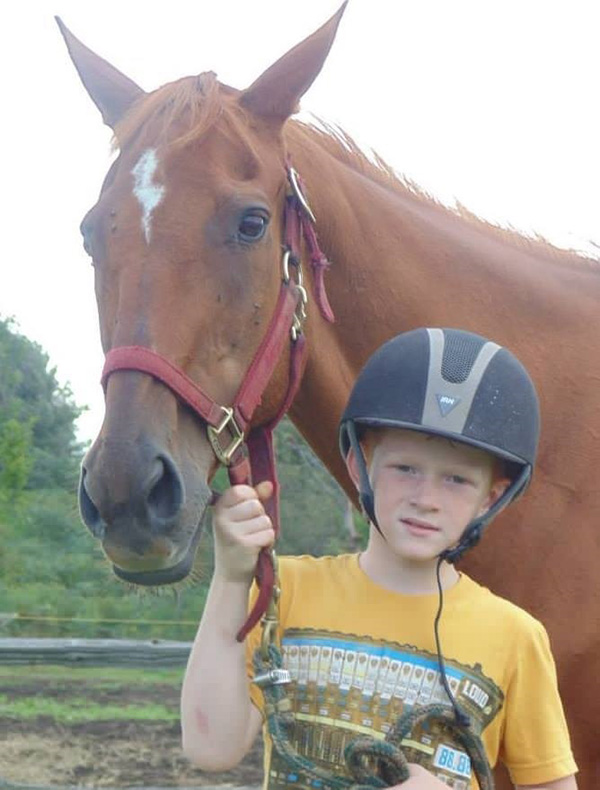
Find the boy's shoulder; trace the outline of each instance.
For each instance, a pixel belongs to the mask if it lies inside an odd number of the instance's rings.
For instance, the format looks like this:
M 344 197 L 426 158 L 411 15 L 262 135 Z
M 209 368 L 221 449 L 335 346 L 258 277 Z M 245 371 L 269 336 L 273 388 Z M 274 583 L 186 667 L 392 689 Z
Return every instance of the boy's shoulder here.
M 463 606 L 469 609 L 471 614 L 485 619 L 497 627 L 505 629 L 516 635 L 536 635 L 546 639 L 546 631 L 542 623 L 534 616 L 516 604 L 501 596 L 473 579 L 462 572 L 459 584 L 461 594 L 457 602 L 458 610 Z
M 279 572 L 282 577 L 303 579 L 310 577 L 328 576 L 342 574 L 353 574 L 358 565 L 357 554 L 348 553 L 348 554 L 315 556 L 311 555 L 287 555 L 279 557 Z
M 285 556 L 279 557 L 279 571 L 280 585 L 285 594 L 290 595 L 302 591 L 303 595 L 317 594 L 320 589 L 323 595 L 343 595 L 359 588 L 362 583 L 362 575 L 359 569 L 357 553 L 348 554 L 316 556 L 308 555 Z

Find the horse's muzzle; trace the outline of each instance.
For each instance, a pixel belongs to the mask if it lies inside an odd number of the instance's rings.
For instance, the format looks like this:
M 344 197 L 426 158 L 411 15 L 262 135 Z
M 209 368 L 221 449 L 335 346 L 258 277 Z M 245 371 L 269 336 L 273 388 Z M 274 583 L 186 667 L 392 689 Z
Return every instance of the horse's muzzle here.
M 176 522 L 184 503 L 184 487 L 181 475 L 175 464 L 169 456 L 162 454 L 155 457 L 146 467 L 146 474 L 130 475 L 128 497 L 125 504 L 116 503 L 110 496 L 110 485 L 106 479 L 94 484 L 94 475 L 83 465 L 79 487 L 79 500 L 81 515 L 85 524 L 95 537 L 103 539 L 108 525 L 129 515 L 134 519 L 143 521 L 150 535 L 161 535 L 168 531 Z
M 104 550 L 119 578 L 135 584 L 149 586 L 169 584 L 183 579 L 191 570 L 200 533 L 199 522 L 211 495 L 210 488 L 201 486 L 187 497 L 183 475 L 168 453 L 153 451 L 149 443 L 117 443 L 100 441 L 90 452 L 83 465 L 79 488 L 79 503 L 82 519 L 92 534 L 102 542 Z

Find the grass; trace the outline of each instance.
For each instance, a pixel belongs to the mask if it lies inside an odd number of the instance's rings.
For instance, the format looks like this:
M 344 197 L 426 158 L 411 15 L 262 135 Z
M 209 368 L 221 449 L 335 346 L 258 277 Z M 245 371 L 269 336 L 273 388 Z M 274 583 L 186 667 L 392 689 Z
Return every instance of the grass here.
M 0 682 L 4 685 L 11 683 L 17 684 L 29 680 L 54 682 L 62 679 L 72 682 L 80 679 L 89 682 L 97 683 L 99 687 L 106 688 L 107 684 L 128 685 L 160 684 L 175 685 L 180 685 L 182 681 L 184 668 L 162 669 L 92 667 L 69 667 L 46 665 L 30 665 L 28 666 L 0 666 Z
M 48 717 L 61 724 L 73 724 L 94 721 L 116 720 L 175 721 L 179 719 L 178 704 L 167 705 L 148 700 L 136 704 L 126 703 L 126 694 L 137 688 L 141 693 L 135 696 L 143 696 L 143 689 L 153 685 L 170 686 L 175 690 L 180 687 L 183 675 L 183 668 L 147 670 L 136 668 L 121 668 L 69 667 L 42 665 L 12 667 L 0 665 L 0 688 L 6 693 L 0 694 L 0 718 L 12 718 L 27 720 L 43 717 Z M 94 700 L 94 691 L 118 691 L 123 688 L 123 704 L 115 704 L 113 700 L 102 703 Z M 12 686 L 26 685 L 31 683 L 35 685 L 35 691 L 29 696 L 12 696 L 9 691 Z M 54 695 L 44 696 L 44 685 L 53 690 Z M 59 699 L 54 696 L 59 689 L 61 693 Z
M 61 701 L 39 697 L 34 697 L 10 701 L 6 695 L 0 695 L 0 717 L 8 718 L 33 719 L 41 716 L 50 717 L 59 723 L 70 724 L 94 721 L 134 720 L 175 721 L 179 719 L 179 711 L 170 709 L 163 705 L 151 704 L 135 706 L 131 705 L 116 706 L 112 705 L 98 705 L 85 698 L 69 697 Z

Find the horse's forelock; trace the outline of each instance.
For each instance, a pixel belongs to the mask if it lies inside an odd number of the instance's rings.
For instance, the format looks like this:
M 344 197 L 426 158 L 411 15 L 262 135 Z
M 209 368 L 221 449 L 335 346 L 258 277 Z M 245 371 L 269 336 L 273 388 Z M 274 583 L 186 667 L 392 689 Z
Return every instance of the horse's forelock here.
M 249 178 L 258 168 L 258 156 L 248 132 L 248 121 L 246 111 L 235 101 L 229 100 L 240 92 L 220 83 L 213 72 L 206 72 L 199 75 L 185 78 L 165 85 L 150 94 L 144 94 L 114 129 L 113 148 L 122 150 L 135 141 L 151 147 L 181 148 L 205 136 L 217 121 L 221 121 L 221 131 L 241 147 L 244 159 L 244 170 Z
M 144 94 L 116 126 L 112 146 L 122 150 L 135 139 L 148 135 L 148 144 L 179 147 L 203 136 L 215 123 L 223 111 L 222 90 L 228 90 L 225 86 L 221 86 L 213 72 L 206 72 L 199 75 L 188 77 L 166 84 L 149 94 Z

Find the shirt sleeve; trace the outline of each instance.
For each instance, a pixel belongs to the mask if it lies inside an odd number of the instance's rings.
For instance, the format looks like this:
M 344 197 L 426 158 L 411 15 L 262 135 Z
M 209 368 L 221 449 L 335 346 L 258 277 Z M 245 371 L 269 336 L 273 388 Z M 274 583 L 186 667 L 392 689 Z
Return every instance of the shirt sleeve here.
M 532 626 L 519 635 L 515 649 L 515 667 L 507 690 L 504 729 L 500 757 L 508 769 L 513 783 L 523 785 L 545 783 L 577 773 L 577 767 L 572 754 L 567 726 L 558 689 L 556 670 L 547 633 L 540 623 L 532 619 Z

